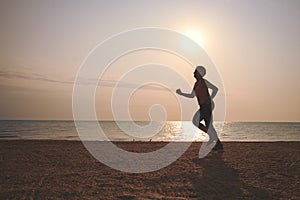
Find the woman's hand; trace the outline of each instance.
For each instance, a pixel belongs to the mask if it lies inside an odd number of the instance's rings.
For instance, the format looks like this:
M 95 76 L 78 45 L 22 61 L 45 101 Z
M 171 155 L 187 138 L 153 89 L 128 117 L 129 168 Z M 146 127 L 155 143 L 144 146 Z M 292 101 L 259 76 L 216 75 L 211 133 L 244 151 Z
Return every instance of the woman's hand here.
M 182 93 L 181 89 L 177 89 L 176 92 L 177 94 L 182 95 Z

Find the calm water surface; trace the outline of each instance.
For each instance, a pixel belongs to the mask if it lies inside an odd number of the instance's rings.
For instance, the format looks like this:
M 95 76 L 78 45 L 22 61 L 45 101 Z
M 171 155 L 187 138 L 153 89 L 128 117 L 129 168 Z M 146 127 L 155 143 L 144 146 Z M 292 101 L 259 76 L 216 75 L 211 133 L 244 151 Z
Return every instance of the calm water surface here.
M 300 141 L 300 123 L 274 122 L 237 122 L 225 123 L 223 129 L 221 123 L 216 122 L 214 125 L 222 141 Z M 106 140 L 108 139 L 118 141 L 132 141 L 133 139 L 137 141 L 146 141 L 151 139 L 153 141 L 203 141 L 208 139 L 208 136 L 204 133 L 200 131 L 190 122 L 185 121 L 181 122 L 178 121 L 156 122 L 158 129 L 154 132 L 151 137 L 144 137 L 143 132 L 140 131 L 140 137 L 133 137 L 131 133 L 136 133 L 137 131 L 135 126 L 130 122 L 118 122 L 127 129 L 126 133 L 120 129 L 115 122 L 107 121 L 99 123 L 108 138 L 101 137 L 97 136 L 97 140 Z M 80 140 L 75 126 L 73 121 L 22 121 L 7 120 L 3 121 L 0 121 L 0 139 L 10 140 L 21 139 L 25 140 L 34 139 L 68 140 Z M 80 128 L 87 131 L 91 122 L 83 122 L 84 126 Z M 138 122 L 138 126 L 147 126 L 148 122 Z

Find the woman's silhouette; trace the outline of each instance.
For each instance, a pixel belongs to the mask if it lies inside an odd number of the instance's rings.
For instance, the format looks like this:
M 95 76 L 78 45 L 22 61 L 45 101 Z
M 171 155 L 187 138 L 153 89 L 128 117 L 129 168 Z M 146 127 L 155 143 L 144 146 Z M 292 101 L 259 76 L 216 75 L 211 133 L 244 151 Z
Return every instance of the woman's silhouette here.
M 191 93 L 184 93 L 179 89 L 176 90 L 176 93 L 185 97 L 189 98 L 193 98 L 196 96 L 200 108 L 195 114 L 193 118 L 193 122 L 195 126 L 196 126 L 201 130 L 208 134 L 210 137 L 208 144 L 209 142 L 209 144 L 215 141 L 216 141 L 216 145 L 214 146 L 213 150 L 219 150 L 223 149 L 223 147 L 213 126 L 212 113 L 214 106 L 212 99 L 216 96 L 218 89 L 217 87 L 202 77 L 204 77 L 206 73 L 205 67 L 201 66 L 196 67 L 196 68 L 194 72 L 194 76 L 196 80 L 193 89 Z M 208 88 L 212 90 L 212 94 L 210 96 L 208 89 Z M 205 125 L 200 122 L 204 119 Z

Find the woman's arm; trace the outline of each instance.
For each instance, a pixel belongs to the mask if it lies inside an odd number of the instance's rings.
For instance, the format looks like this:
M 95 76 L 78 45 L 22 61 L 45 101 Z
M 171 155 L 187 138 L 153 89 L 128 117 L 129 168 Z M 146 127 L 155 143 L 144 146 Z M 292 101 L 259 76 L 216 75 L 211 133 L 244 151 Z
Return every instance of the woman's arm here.
M 206 86 L 210 89 L 212 90 L 211 99 L 213 99 L 216 95 L 218 91 L 218 88 L 214 85 L 205 79 Z
M 184 93 L 180 90 L 182 89 L 177 89 L 176 92 L 178 94 L 185 97 L 190 98 L 194 98 L 195 97 L 195 93 L 193 89 L 191 93 Z

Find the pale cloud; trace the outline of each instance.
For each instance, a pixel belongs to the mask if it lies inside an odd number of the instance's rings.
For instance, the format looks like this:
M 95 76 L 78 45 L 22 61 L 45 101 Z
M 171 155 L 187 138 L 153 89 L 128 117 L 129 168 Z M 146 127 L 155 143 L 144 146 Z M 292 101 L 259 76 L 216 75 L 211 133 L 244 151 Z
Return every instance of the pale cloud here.
M 61 80 L 53 78 L 31 71 L 31 68 L 25 67 L 13 67 L 11 68 L 4 68 L 0 69 L 0 79 L 5 79 L 16 80 L 16 82 L 19 80 L 40 81 L 40 82 L 53 83 L 65 84 L 72 85 L 74 84 L 74 81 L 68 80 Z M 80 81 L 81 83 L 88 84 L 98 84 L 99 87 L 109 87 L 114 88 L 112 87 L 125 88 L 138 88 L 146 90 L 163 90 L 167 91 L 167 89 L 159 86 L 157 85 L 146 85 L 141 87 L 140 85 L 134 83 L 134 81 L 132 82 L 127 82 L 115 80 L 102 80 L 98 81 L 97 79 L 89 79 Z
M 7 70 L 0 70 L 0 78 L 11 79 L 22 79 L 36 81 L 40 81 L 54 83 L 70 84 L 74 84 L 70 81 L 67 81 L 57 80 L 49 78 L 46 77 L 40 74 L 34 73 L 30 73 L 23 71 L 19 72 Z

